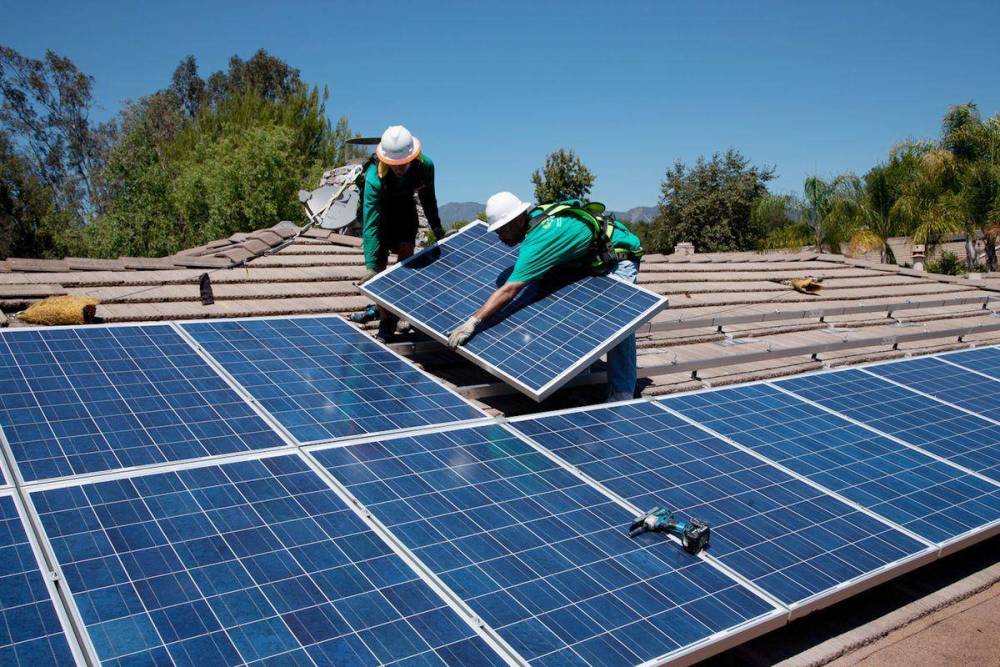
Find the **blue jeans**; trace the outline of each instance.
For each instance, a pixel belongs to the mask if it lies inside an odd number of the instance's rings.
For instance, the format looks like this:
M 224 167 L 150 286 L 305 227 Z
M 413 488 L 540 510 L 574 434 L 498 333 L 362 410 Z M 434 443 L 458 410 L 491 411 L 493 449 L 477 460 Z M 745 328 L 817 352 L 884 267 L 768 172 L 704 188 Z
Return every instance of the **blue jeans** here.
M 609 351 L 607 355 L 608 397 L 613 401 L 630 399 L 634 397 L 637 379 L 637 363 L 636 340 L 634 332 Z M 617 263 L 611 275 L 630 283 L 635 283 L 639 268 L 638 260 L 622 260 Z

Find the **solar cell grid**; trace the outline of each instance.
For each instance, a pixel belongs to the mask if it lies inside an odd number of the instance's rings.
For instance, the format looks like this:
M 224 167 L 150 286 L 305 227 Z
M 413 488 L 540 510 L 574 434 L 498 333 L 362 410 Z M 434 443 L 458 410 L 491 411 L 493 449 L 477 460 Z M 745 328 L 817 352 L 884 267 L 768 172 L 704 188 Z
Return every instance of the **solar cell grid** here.
M 994 479 L 1000 482 L 1000 426 L 978 417 L 859 370 L 847 370 L 804 376 L 774 383 L 806 398 L 934 454 Z
M 73 665 L 74 658 L 31 546 L 24 526 L 12 497 L 3 494 L 0 498 L 0 665 Z
M 661 399 L 665 405 L 741 444 L 931 541 L 939 543 L 976 531 L 1000 518 L 1000 487 L 829 413 L 800 399 L 785 394 L 770 386 L 760 384 Z
M 867 367 L 869 372 L 895 381 L 994 420 L 1000 421 L 1000 382 L 932 357 L 922 357 L 885 364 L 879 364 Z
M 533 282 L 522 290 L 516 299 L 483 327 L 462 347 L 465 353 L 484 368 L 540 401 L 666 305 L 664 297 L 608 277 L 587 276 L 566 284 L 571 276 L 564 270 L 556 277 L 564 283 Z M 449 332 L 467 320 L 496 288 L 506 282 L 517 256 L 517 249 L 506 246 L 481 223 L 471 223 L 458 234 L 404 262 L 365 284 L 361 289 L 379 303 L 403 315 L 424 332 L 444 342 Z
M 297 454 L 34 492 L 31 496 L 92 643 L 101 661 L 116 664 L 342 664 L 503 665 L 500 657 L 347 507 Z
M 681 650 L 775 612 L 771 606 L 706 562 L 687 554 L 658 534 L 629 539 L 626 532 L 633 515 L 502 427 L 492 425 L 312 451 L 313 456 L 524 657 L 536 665 L 632 665 Z
M 0 337 L 0 422 L 22 477 L 27 481 L 281 446 L 283 441 L 226 382 L 168 325 L 6 331 Z
M 249 394 L 300 442 L 310 442 L 485 417 L 482 413 L 446 387 L 338 317 L 277 318 L 191 323 L 181 325 Z
M 786 604 L 796 604 L 929 550 L 928 546 L 671 414 L 650 403 L 642 402 L 513 421 L 512 426 L 642 509 L 665 506 L 685 517 L 696 517 L 709 522 L 712 532 L 708 553 Z
M 949 362 L 960 365 L 966 368 L 984 373 L 996 379 L 1000 379 L 1000 350 L 996 347 L 986 347 L 942 355 L 940 358 Z

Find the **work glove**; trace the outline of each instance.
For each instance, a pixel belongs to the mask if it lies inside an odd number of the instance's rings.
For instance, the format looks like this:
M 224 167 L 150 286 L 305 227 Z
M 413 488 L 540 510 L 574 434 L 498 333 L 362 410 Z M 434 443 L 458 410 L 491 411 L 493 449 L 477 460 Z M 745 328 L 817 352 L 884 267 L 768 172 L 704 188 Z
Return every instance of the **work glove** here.
M 444 237 L 447 238 L 452 236 L 458 233 L 461 230 L 452 228 L 445 233 Z
M 472 316 L 463 324 L 452 331 L 448 340 L 448 346 L 452 349 L 456 349 L 470 339 L 474 333 L 476 328 L 481 322 L 479 318 Z

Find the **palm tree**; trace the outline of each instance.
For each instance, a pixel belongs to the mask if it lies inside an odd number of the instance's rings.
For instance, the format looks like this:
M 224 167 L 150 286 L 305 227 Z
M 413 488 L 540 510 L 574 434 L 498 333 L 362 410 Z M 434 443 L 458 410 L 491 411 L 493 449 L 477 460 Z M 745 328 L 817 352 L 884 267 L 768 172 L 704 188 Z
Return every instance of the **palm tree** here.
M 946 234 L 962 232 L 965 227 L 958 190 L 958 171 L 956 157 L 947 149 L 937 148 L 925 152 L 908 180 L 903 183 L 900 196 L 892 206 L 890 217 L 911 234 L 915 243 L 925 244 L 929 253 Z
M 896 258 L 888 240 L 897 230 L 897 225 L 890 214 L 897 197 L 889 169 L 881 164 L 874 168 L 862 179 L 852 174 L 842 176 L 844 183 L 840 194 L 835 200 L 831 216 L 847 236 L 852 252 L 861 254 L 878 250 L 881 262 L 895 264 Z
M 807 177 L 803 187 L 804 195 L 801 205 L 802 219 L 812 228 L 816 250 L 821 250 L 825 247 L 836 253 L 840 253 L 840 244 L 847 239 L 843 226 L 844 218 L 834 213 L 841 199 L 851 195 L 850 175 L 840 175 L 828 181 L 816 176 Z

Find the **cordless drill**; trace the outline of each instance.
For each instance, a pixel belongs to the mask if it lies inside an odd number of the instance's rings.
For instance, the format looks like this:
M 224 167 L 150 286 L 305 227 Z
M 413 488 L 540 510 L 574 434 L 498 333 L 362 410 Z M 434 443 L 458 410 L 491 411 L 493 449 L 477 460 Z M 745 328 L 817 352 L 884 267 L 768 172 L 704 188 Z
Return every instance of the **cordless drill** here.
M 696 554 L 709 545 L 710 527 L 706 522 L 698 519 L 683 519 L 677 518 L 667 509 L 663 507 L 656 507 L 637 517 L 632 523 L 628 532 L 629 536 L 633 538 L 648 531 L 657 532 L 666 532 L 679 538 L 685 550 L 691 554 Z

